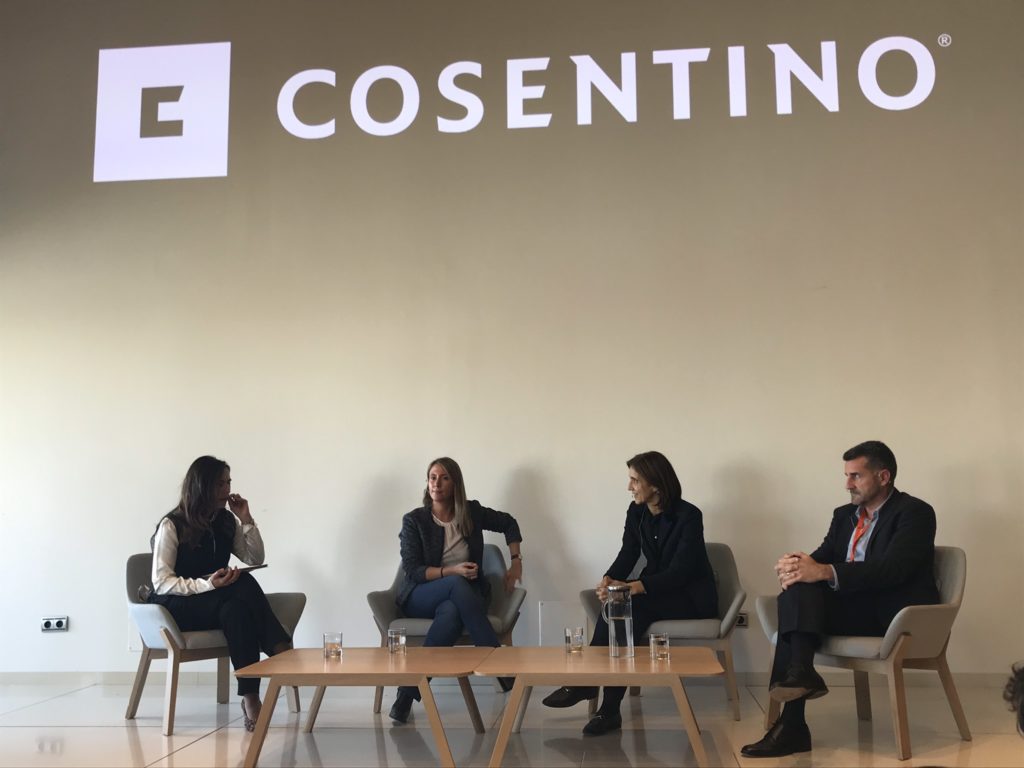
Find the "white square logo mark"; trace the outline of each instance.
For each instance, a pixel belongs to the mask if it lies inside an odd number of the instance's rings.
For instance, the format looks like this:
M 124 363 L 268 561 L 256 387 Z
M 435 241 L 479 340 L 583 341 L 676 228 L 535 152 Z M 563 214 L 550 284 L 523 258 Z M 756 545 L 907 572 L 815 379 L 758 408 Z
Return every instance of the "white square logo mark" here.
M 227 176 L 230 78 L 230 42 L 99 50 L 94 174 L 94 182 Z

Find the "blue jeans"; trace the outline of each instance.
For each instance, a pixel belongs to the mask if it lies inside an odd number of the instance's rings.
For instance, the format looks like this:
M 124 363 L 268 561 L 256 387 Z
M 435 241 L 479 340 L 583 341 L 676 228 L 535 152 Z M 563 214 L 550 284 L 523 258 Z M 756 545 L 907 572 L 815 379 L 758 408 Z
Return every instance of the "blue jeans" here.
M 499 647 L 500 642 L 487 617 L 487 604 L 479 589 L 462 576 L 455 574 L 417 585 L 410 594 L 402 608 L 407 617 L 434 619 L 423 643 L 425 647 L 452 647 L 465 630 L 476 646 Z M 399 688 L 399 694 L 408 694 L 419 700 L 420 694 L 416 687 L 404 686 Z

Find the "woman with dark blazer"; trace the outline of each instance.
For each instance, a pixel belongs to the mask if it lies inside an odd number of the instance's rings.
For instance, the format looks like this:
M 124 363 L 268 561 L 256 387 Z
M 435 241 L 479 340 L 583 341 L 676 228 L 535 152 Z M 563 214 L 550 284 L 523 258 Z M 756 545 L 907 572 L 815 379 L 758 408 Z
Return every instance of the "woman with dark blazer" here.
M 263 591 L 251 574 L 227 566 L 232 553 L 248 565 L 258 565 L 264 562 L 264 544 L 245 498 L 231 492 L 230 466 L 225 462 L 212 456 L 201 456 L 193 462 L 184 477 L 179 504 L 161 519 L 151 540 L 153 552 L 152 579 L 154 590 L 148 601 L 165 606 L 183 632 L 222 629 L 226 639 L 232 664 L 236 670 L 258 661 L 261 650 L 271 656 L 291 648 L 291 639 L 275 616 Z M 253 731 L 261 707 L 258 678 L 239 678 L 237 685 L 246 730 Z
M 511 565 L 505 577 L 505 587 L 509 592 L 522 577 L 521 536 L 518 524 L 512 515 L 484 507 L 475 500 L 467 500 L 461 468 L 452 458 L 442 457 L 429 463 L 422 506 L 403 516 L 400 543 L 403 579 L 395 600 L 405 617 L 434 619 L 423 646 L 452 646 L 465 630 L 477 646 L 499 647 L 500 643 L 487 617 L 490 589 L 488 581 L 482 577 L 483 530 L 503 532 L 511 555 Z M 401 687 L 390 711 L 391 719 L 403 723 L 407 721 L 413 701 L 420 698 L 416 687 Z M 501 680 L 502 688 L 511 687 L 507 680 Z
M 636 455 L 627 462 L 629 479 L 628 486 L 634 500 L 627 510 L 621 549 L 597 587 L 598 596 L 603 600 L 609 585 L 628 585 L 631 593 L 634 641 L 638 644 L 650 625 L 657 620 L 711 618 L 717 616 L 717 592 L 713 572 L 706 552 L 701 510 L 681 498 L 681 487 L 673 467 L 664 455 L 653 451 Z M 584 735 L 598 735 L 621 728 L 620 706 L 625 687 L 605 687 L 602 705 L 584 729 Z M 542 703 L 551 707 L 567 707 L 598 696 L 597 687 L 563 687 L 546 697 Z M 602 617 L 595 628 L 591 646 L 608 646 L 608 626 Z M 626 581 L 642 554 L 647 564 L 635 580 Z

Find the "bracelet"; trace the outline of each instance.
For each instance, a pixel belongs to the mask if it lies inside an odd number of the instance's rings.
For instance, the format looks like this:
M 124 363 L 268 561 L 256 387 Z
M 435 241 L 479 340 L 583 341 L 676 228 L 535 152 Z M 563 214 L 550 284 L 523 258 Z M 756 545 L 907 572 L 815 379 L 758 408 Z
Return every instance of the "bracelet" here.
M 444 576 L 443 570 L 443 566 L 441 566 L 440 571 L 440 577 L 443 578 Z

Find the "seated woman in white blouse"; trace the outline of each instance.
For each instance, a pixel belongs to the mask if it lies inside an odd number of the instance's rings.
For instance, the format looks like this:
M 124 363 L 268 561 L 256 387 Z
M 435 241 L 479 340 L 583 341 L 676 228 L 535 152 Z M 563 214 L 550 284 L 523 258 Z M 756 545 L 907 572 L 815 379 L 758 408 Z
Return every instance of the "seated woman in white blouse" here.
M 274 614 L 263 591 L 253 576 L 227 566 L 232 553 L 249 566 L 264 562 L 264 544 L 250 512 L 247 500 L 231 492 L 230 466 L 225 462 L 211 456 L 202 456 L 194 461 L 185 474 L 179 504 L 162 518 L 151 541 L 154 554 L 152 576 L 154 591 L 149 600 L 167 608 L 182 631 L 222 630 L 226 638 L 232 664 L 236 670 L 259 660 L 260 651 L 273 655 L 291 648 L 291 639 Z M 261 707 L 258 678 L 238 679 L 237 689 L 240 694 L 245 727 L 252 732 Z

